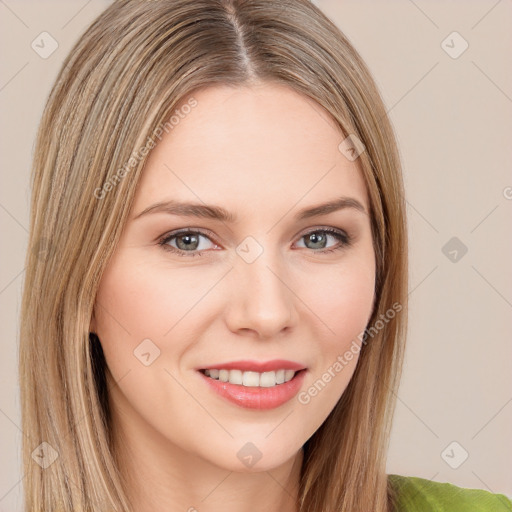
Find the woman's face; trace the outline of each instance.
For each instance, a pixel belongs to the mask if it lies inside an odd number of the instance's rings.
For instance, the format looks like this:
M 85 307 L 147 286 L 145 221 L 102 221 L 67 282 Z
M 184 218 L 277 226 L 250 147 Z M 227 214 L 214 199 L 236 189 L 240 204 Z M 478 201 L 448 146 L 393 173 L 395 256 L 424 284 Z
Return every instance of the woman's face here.
M 170 128 L 149 155 L 125 230 L 100 283 L 91 329 L 100 339 L 110 373 L 118 385 L 108 385 L 115 427 L 124 433 L 132 450 L 144 451 L 148 457 L 190 455 L 231 471 L 265 471 L 289 460 L 322 424 L 343 393 L 357 364 L 358 351 L 353 349 L 371 316 L 374 297 L 375 264 L 366 187 L 356 161 L 347 158 L 338 147 L 344 138 L 326 112 L 314 102 L 285 87 L 267 84 L 250 88 L 210 87 L 195 93 L 189 107 L 179 109 Z M 199 371 L 207 368 L 216 369 L 225 383 Z M 318 208 L 347 198 L 343 208 Z M 282 383 L 293 368 L 301 369 L 289 383 Z

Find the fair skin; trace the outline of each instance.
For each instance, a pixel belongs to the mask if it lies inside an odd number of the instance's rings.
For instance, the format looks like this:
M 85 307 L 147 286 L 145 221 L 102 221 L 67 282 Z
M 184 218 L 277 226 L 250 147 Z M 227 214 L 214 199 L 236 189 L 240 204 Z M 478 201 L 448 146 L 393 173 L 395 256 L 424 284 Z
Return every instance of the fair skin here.
M 355 370 L 358 354 L 305 405 L 295 397 L 274 409 L 258 410 L 238 406 L 213 393 L 197 369 L 220 361 L 288 359 L 307 367 L 301 391 L 308 390 L 349 347 L 369 322 L 374 301 L 375 265 L 367 192 L 357 161 L 349 161 L 337 148 L 344 137 L 325 111 L 313 101 L 284 86 L 265 84 L 237 89 L 218 85 L 192 94 L 198 103 L 151 151 L 136 192 L 134 203 L 118 247 L 102 276 L 90 331 L 97 333 L 105 354 L 114 432 L 122 470 L 130 483 L 127 490 L 137 512 L 234 511 L 295 512 L 304 443 L 315 433 L 338 402 Z M 235 223 L 212 218 L 179 216 L 159 211 L 136 217 L 154 203 L 171 200 L 220 206 L 238 217 Z M 343 197 L 356 199 L 365 211 L 350 207 L 300 220 L 294 218 L 299 211 Z M 157 240 L 183 228 L 202 230 L 194 245 L 177 236 L 165 243 L 185 256 L 166 250 Z M 147 338 L 160 349 L 160 355 L 146 367 L 133 352 Z M 259 450 L 262 459 L 249 468 L 236 454 L 249 442 Z M 236 250 L 240 245 L 252 251 L 262 248 L 262 253 L 250 264 Z M 330 227 L 353 238 L 349 246 L 324 229 Z M 249 236 L 260 245 L 244 245 Z

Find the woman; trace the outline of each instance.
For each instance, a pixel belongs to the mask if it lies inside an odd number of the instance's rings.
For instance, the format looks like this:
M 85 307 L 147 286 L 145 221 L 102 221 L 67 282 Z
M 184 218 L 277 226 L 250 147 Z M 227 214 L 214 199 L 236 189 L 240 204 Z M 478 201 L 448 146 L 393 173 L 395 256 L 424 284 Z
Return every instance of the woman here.
M 22 309 L 20 363 L 26 510 L 106 511 L 243 510 L 329 511 L 462 510 L 511 510 L 510 501 L 504 496 L 385 473 L 386 450 L 405 343 L 407 304 L 407 240 L 402 178 L 394 135 L 376 86 L 363 61 L 338 28 L 307 0 L 116 1 L 89 28 L 66 59 L 48 101 L 39 130 L 34 160 L 30 249 L 44 243 L 50 247 L 44 259 L 29 249 Z

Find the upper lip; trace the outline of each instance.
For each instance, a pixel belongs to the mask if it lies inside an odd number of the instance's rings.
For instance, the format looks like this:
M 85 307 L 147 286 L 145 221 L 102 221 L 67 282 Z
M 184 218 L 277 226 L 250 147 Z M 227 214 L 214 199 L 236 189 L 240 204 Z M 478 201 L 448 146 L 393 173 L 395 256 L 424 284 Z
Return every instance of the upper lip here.
M 275 360 L 265 361 L 243 360 L 219 363 L 199 368 L 197 370 L 216 369 L 229 369 L 227 370 L 238 369 L 244 371 L 252 371 L 260 373 L 282 369 L 299 371 L 306 368 L 303 364 L 288 360 L 277 359 Z

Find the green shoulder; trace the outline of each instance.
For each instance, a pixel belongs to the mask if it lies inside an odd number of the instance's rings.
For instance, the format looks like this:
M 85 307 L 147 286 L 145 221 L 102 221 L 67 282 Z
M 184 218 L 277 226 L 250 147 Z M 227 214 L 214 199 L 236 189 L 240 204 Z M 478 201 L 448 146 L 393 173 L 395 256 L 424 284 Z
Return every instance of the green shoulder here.
M 417 477 L 389 474 L 388 481 L 395 497 L 394 501 L 395 507 L 394 512 L 506 512 L 512 511 L 512 502 L 506 495 L 498 494 L 479 489 L 472 489 L 462 488 L 449 483 L 441 483 Z

